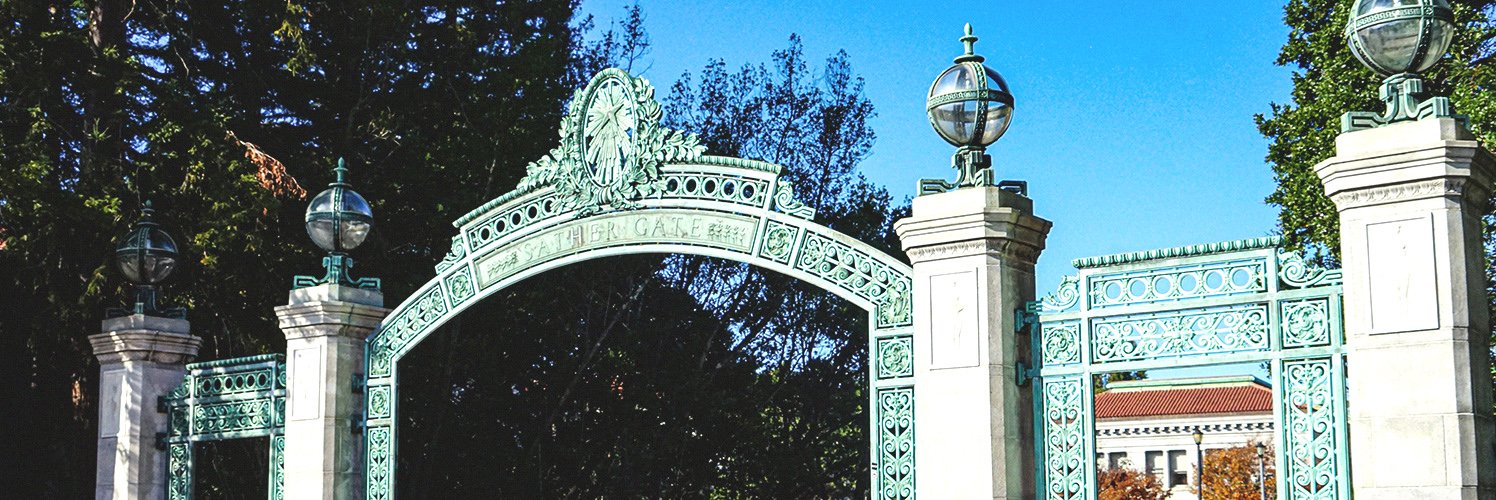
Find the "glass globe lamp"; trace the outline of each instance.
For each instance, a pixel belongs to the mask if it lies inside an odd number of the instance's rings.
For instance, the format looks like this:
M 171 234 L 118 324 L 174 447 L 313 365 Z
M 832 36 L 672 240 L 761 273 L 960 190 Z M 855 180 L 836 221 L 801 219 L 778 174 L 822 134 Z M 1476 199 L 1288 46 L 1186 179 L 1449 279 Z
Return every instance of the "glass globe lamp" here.
M 1446 0 L 1357 0 L 1352 6 L 1345 34 L 1348 46 L 1356 59 L 1385 78 L 1380 90 L 1380 97 L 1388 106 L 1382 115 L 1365 112 L 1352 112 L 1342 117 L 1342 130 L 1347 132 L 1401 121 L 1453 116 L 1446 98 L 1430 98 L 1425 91 L 1423 81 L 1418 75 L 1434 66 L 1449 48 L 1455 30 L 1453 12 Z
M 921 193 L 938 192 L 958 187 L 992 185 L 989 156 L 985 155 L 985 149 L 999 139 L 1007 130 L 1012 118 L 1014 100 L 1006 82 L 999 73 L 983 64 L 984 58 L 974 53 L 974 43 L 978 40 L 968 23 L 961 41 L 965 46 L 965 53 L 954 60 L 955 64 L 939 75 L 931 85 L 927 98 L 927 113 L 932 126 L 940 137 L 958 149 L 952 164 L 960 172 L 956 184 L 952 185 L 942 181 L 925 179 L 921 181 Z
M 115 265 L 134 287 L 136 294 L 133 309 L 111 309 L 109 316 L 120 316 L 130 314 L 144 314 L 166 317 L 182 317 L 182 311 L 178 308 L 163 309 L 158 307 L 156 286 L 169 278 L 175 270 L 179 256 L 178 247 L 174 239 L 154 222 L 152 205 L 148 200 L 142 209 L 142 217 L 121 238 L 115 252 Z
M 297 275 L 295 284 L 297 288 L 331 283 L 377 290 L 379 281 L 371 278 L 353 280 L 347 271 L 353 266 L 353 260 L 346 254 L 363 243 L 373 227 L 372 211 L 365 199 L 351 188 L 346 179 L 347 170 L 343 159 L 339 159 L 335 169 L 336 179 L 323 191 L 313 198 L 306 211 L 305 226 L 312 241 L 330 255 L 323 260 L 328 273 L 321 279 Z
M 1352 7 L 1346 34 L 1349 47 L 1356 58 L 1367 66 L 1385 77 L 1403 73 L 1420 73 L 1432 67 L 1445 53 L 1454 34 L 1453 12 L 1446 0 L 1358 0 Z

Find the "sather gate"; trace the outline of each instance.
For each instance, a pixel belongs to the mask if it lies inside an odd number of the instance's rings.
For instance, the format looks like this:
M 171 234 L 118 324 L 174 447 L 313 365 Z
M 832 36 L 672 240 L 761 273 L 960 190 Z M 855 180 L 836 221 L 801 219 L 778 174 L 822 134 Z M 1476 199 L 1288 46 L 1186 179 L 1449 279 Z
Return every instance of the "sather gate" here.
M 366 499 L 394 499 L 399 359 L 440 326 L 499 290 L 548 270 L 589 259 L 637 253 L 673 253 L 710 256 L 748 263 L 814 284 L 869 311 L 873 480 L 882 498 L 909 498 L 913 492 L 913 417 L 911 267 L 863 243 L 811 221 L 815 210 L 800 203 L 776 164 L 706 155 L 695 137 L 661 126 L 661 109 L 647 81 L 613 68 L 600 73 L 575 95 L 561 124 L 561 144 L 532 165 L 517 189 L 486 204 L 454 222 L 460 230 L 434 278 L 394 309 L 367 340 L 366 419 Z
M 1342 134 L 1333 157 L 1315 168 L 1340 214 L 1342 271 L 1316 268 L 1267 238 L 1083 259 L 1056 293 L 1036 303 L 1033 270 L 1050 228 L 1021 187 L 995 183 L 977 151 L 957 154 L 962 180 L 915 197 L 911 216 L 894 224 L 912 266 L 818 224 L 774 164 L 705 155 L 694 137 L 661 126 L 661 110 L 648 83 L 618 70 L 604 70 L 575 95 L 561 124 L 561 144 L 530 167 L 519 187 L 455 221 L 459 231 L 432 279 L 391 311 L 378 291 L 336 282 L 295 289 L 276 313 L 287 338 L 287 354 L 186 365 L 200 345 L 183 320 L 141 313 L 107 320 L 91 341 L 101 364 L 98 499 L 186 500 L 192 496 L 194 442 L 262 436 L 271 438 L 269 497 L 392 500 L 395 492 L 399 361 L 421 340 L 484 297 L 542 272 L 584 260 L 636 253 L 678 253 L 731 259 L 798 278 L 836 294 L 869 312 L 869 447 L 874 498 L 960 499 L 1095 500 L 1092 374 L 1209 364 L 1267 363 L 1273 381 L 1279 498 L 1297 500 L 1496 498 L 1496 425 L 1493 421 L 1482 222 L 1496 178 L 1496 161 L 1455 118 L 1431 117 Z

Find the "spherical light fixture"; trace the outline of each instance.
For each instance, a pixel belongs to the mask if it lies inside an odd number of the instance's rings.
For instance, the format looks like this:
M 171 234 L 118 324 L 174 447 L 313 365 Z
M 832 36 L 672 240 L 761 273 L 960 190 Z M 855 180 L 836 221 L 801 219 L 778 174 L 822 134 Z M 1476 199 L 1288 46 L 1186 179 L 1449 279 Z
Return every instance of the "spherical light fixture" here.
M 967 23 L 964 35 L 960 40 L 965 46 L 965 53 L 955 58 L 955 64 L 940 75 L 932 84 L 927 97 L 927 114 L 932 126 L 940 137 L 958 148 L 952 164 L 959 171 L 959 177 L 954 185 L 938 180 L 926 179 L 921 181 L 921 193 L 941 192 L 960 187 L 994 185 L 990 168 L 991 160 L 984 150 L 1003 135 L 1011 122 L 1014 100 L 1006 82 L 999 73 L 983 64 L 984 58 L 974 53 L 974 43 L 978 40 Z
M 121 238 L 115 252 L 115 264 L 128 281 L 134 286 L 136 293 L 135 303 L 132 309 L 110 309 L 109 316 L 121 316 L 131 314 L 142 314 L 165 317 L 182 317 L 183 311 L 179 308 L 162 309 L 157 306 L 157 293 L 156 286 L 169 278 L 175 270 L 179 256 L 177 244 L 171 236 L 160 228 L 152 219 L 154 212 L 148 200 L 142 209 L 142 217 Z
M 1380 90 L 1380 97 L 1388 106 L 1382 115 L 1366 112 L 1351 112 L 1342 117 L 1342 130 L 1347 132 L 1396 122 L 1434 117 L 1454 117 L 1447 98 L 1430 98 L 1425 92 L 1423 82 L 1418 75 L 1434 66 L 1448 49 L 1455 30 L 1453 11 L 1446 0 L 1357 0 L 1352 6 L 1345 33 L 1348 46 L 1356 59 L 1385 78 Z
M 330 283 L 375 290 L 379 289 L 379 280 L 372 278 L 354 279 L 348 274 L 354 263 L 346 253 L 362 245 L 373 227 L 372 211 L 364 198 L 352 189 L 346 180 L 347 171 L 344 160 L 340 158 L 335 169 L 336 179 L 323 191 L 313 198 L 306 211 L 305 226 L 310 237 L 316 245 L 330 254 L 323 260 L 328 273 L 321 279 L 305 276 L 297 276 L 294 283 L 297 288 Z
M 1367 66 L 1385 77 L 1403 73 L 1420 73 L 1430 68 L 1443 56 L 1451 41 L 1454 31 L 1453 12 L 1446 0 L 1358 0 L 1352 6 L 1346 33 L 1348 44 L 1355 57 Z

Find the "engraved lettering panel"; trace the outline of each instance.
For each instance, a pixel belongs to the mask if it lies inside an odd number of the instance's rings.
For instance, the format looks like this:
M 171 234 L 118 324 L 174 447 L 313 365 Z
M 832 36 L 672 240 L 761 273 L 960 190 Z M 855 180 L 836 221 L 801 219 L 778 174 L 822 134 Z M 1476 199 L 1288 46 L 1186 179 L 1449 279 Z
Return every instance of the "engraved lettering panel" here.
M 1416 218 L 1370 224 L 1366 225 L 1368 273 L 1370 295 L 1371 333 L 1387 333 L 1439 328 L 1433 222 L 1429 217 Z
M 118 434 L 123 400 L 123 384 L 124 370 L 115 370 L 101 373 L 100 390 L 100 405 L 101 415 L 99 425 L 99 436 L 104 437 L 111 437 Z
M 589 250 L 633 244 L 654 243 L 673 243 L 717 247 L 747 254 L 752 251 L 758 220 L 727 214 L 713 214 L 675 210 L 648 210 L 618 213 L 569 222 L 533 235 L 508 248 L 480 258 L 477 264 L 479 288 L 485 288 L 534 265 L 567 255 Z
M 930 337 L 931 368 L 935 369 L 977 366 L 979 362 L 978 331 L 979 320 L 977 299 L 979 295 L 976 273 L 972 271 L 930 276 L 930 308 L 931 314 Z
M 322 416 L 323 389 L 322 384 L 324 378 L 322 345 L 295 349 L 291 352 L 288 375 L 291 380 L 288 397 L 287 420 L 317 419 Z

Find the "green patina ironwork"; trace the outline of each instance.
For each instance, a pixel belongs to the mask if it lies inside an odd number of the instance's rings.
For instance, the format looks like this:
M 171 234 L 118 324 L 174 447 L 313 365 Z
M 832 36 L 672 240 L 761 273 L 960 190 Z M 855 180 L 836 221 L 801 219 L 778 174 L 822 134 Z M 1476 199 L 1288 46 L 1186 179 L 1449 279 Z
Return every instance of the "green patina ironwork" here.
M 913 367 L 912 268 L 861 242 L 812 221 L 816 211 L 796 198 L 793 184 L 780 177 L 780 166 L 752 160 L 708 156 L 695 137 L 660 125 L 661 109 L 648 82 L 614 68 L 597 73 L 586 87 L 576 93 L 561 124 L 561 144 L 532 165 L 518 187 L 454 221 L 458 231 L 447 256 L 435 266 L 436 276 L 393 310 L 366 342 L 365 499 L 389 500 L 394 497 L 399 360 L 427 335 L 488 295 L 544 271 L 583 260 L 635 253 L 678 253 L 711 256 L 744 262 L 805 280 L 870 311 L 869 349 L 878 366 L 868 374 L 873 484 L 878 499 L 913 499 Z
M 921 179 L 918 186 L 920 195 L 939 193 L 965 187 L 998 185 L 991 169 L 991 158 L 984 149 L 1003 135 L 1009 124 L 1014 105 L 1014 97 L 999 74 L 983 64 L 984 57 L 974 53 L 974 45 L 978 38 L 974 36 L 971 25 L 967 23 L 964 36 L 959 40 L 964 44 L 965 52 L 954 60 L 955 65 L 943 72 L 932 84 L 927 100 L 927 115 L 932 126 L 941 137 L 958 149 L 952 160 L 952 166 L 959 174 L 954 184 L 940 179 Z
M 1287 500 L 1344 500 L 1350 497 L 1346 413 L 1341 271 L 1310 266 L 1298 253 L 1279 249 L 1279 239 L 1271 237 L 1078 259 L 1079 275 L 1065 278 L 1056 291 L 1028 308 L 1038 312 L 1034 361 L 1040 381 L 1035 387 L 1040 498 L 1048 500 L 1095 500 L 1095 438 L 1091 376 L 1095 373 L 1242 363 L 1268 363 L 1273 380 L 1275 425 L 1279 454 L 1275 459 L 1280 478 L 1278 496 Z
M 376 278 L 353 278 L 351 272 L 355 261 L 346 253 L 361 244 L 373 226 L 372 214 L 366 201 L 352 189 L 346 179 L 347 173 L 344 160 L 340 157 L 334 170 L 336 178 L 328 188 L 314 197 L 307 210 L 305 220 L 308 232 L 316 243 L 330 254 L 322 259 L 326 272 L 323 277 L 307 276 L 294 276 L 292 288 L 303 288 L 326 284 L 335 284 L 376 291 L 380 290 L 380 280 Z
M 273 354 L 200 363 L 189 364 L 183 382 L 159 402 L 158 410 L 167 414 L 167 432 L 158 436 L 158 445 L 167 451 L 167 500 L 189 500 L 193 497 L 194 465 L 194 442 L 263 437 L 269 437 L 269 481 L 267 487 L 267 499 L 278 500 L 282 498 L 284 478 L 284 423 L 286 386 L 284 357 L 278 354 Z

